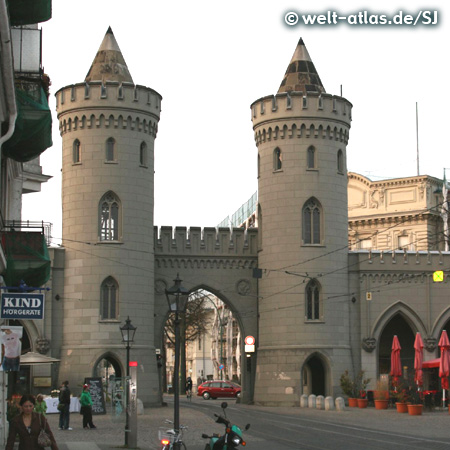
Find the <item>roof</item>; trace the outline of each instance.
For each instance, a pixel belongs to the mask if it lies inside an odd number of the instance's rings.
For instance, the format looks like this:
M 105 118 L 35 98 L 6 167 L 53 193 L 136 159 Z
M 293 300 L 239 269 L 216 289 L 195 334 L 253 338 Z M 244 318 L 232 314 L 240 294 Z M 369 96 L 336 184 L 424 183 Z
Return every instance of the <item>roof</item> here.
M 100 81 L 104 82 L 109 81 L 126 82 L 133 83 L 133 80 L 127 66 L 123 56 L 110 26 L 109 27 L 101 44 L 85 79 L 86 82 L 96 81 Z
M 302 38 L 300 38 L 280 86 L 278 93 L 281 93 L 295 91 L 302 91 L 305 95 L 309 92 L 316 92 L 321 93 L 326 91 L 322 83 L 303 41 Z

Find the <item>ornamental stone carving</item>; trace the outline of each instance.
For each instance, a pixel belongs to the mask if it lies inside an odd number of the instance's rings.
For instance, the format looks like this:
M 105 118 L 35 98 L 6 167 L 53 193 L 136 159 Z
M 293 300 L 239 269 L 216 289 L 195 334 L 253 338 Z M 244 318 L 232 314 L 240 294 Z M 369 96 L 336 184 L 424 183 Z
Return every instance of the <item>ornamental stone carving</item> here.
M 46 337 L 36 338 L 36 348 L 39 353 L 44 355 L 45 354 L 49 351 L 50 347 L 50 343 L 49 339 L 45 338 Z
M 248 295 L 250 292 L 250 284 L 248 280 L 242 279 L 237 284 L 237 291 L 239 295 L 244 296 Z
M 424 340 L 424 345 L 427 351 L 429 352 L 433 352 L 436 350 L 437 342 L 435 338 L 427 338 L 425 339 Z
M 371 353 L 376 347 L 377 342 L 375 338 L 369 338 L 363 338 L 362 343 L 362 347 L 366 352 Z
M 167 287 L 167 285 L 165 281 L 161 279 L 159 279 L 155 281 L 155 292 L 158 294 L 164 294 Z

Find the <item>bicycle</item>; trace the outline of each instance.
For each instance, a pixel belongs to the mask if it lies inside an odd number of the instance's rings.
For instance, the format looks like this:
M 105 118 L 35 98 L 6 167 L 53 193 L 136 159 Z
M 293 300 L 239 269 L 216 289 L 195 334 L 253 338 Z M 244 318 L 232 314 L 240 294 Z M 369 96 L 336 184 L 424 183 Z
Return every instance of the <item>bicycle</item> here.
M 186 426 L 180 425 L 180 428 L 178 432 L 174 429 L 159 428 L 158 435 L 160 442 L 162 446 L 161 450 L 171 450 L 175 449 L 182 450 L 188 450 L 182 439 L 185 430 L 189 428 Z M 173 421 L 166 419 L 165 422 L 173 425 Z

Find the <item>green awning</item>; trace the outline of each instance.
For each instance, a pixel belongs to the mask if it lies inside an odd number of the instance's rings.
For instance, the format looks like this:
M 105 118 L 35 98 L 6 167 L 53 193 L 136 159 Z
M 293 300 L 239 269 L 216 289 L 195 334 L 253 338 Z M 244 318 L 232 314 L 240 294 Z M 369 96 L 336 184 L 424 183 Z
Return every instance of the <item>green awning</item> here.
M 52 17 L 52 0 L 7 0 L 10 22 L 10 26 L 16 26 L 34 24 L 47 21 Z
M 52 140 L 51 129 L 52 121 L 51 114 L 45 94 L 42 88 L 37 93 L 37 99 L 33 97 L 21 90 L 16 88 L 16 99 L 18 114 L 15 125 L 15 130 L 12 137 L 2 146 L 2 151 L 3 155 L 16 161 L 21 162 L 27 162 L 37 157 L 48 148 L 52 146 Z
M 49 280 L 50 276 L 51 263 L 44 234 L 37 232 L 26 232 L 11 231 L 2 233 L 2 244 L 6 255 L 7 267 L 2 275 L 4 279 L 6 286 L 19 286 L 22 279 L 29 287 L 39 287 L 45 284 Z

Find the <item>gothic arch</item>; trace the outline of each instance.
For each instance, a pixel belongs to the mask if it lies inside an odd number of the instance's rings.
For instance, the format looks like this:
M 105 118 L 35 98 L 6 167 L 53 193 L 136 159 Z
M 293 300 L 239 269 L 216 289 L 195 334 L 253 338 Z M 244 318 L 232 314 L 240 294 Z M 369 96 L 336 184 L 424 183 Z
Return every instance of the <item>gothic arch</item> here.
M 450 319 L 450 306 L 447 307 L 447 308 L 443 310 L 434 323 L 431 330 L 430 335 L 436 339 L 438 341 L 439 341 L 442 330 L 444 326 Z M 447 332 L 450 332 L 450 330 L 447 330 Z
M 332 395 L 331 376 L 331 361 L 328 355 L 323 352 L 315 351 L 305 357 L 300 370 L 300 383 L 301 385 L 300 394 L 311 394 L 327 396 L 328 395 Z
M 102 360 L 107 360 L 113 367 L 117 377 L 122 377 L 126 374 L 124 368 L 121 362 L 121 358 L 118 355 L 111 351 L 108 351 L 99 355 L 98 355 L 93 363 L 92 368 L 92 376 L 99 376 L 98 371 L 99 367 L 98 367 Z
M 416 312 L 408 305 L 401 301 L 396 302 L 384 310 L 374 322 L 371 332 L 371 336 L 378 340 L 382 333 L 385 327 L 395 315 L 400 314 L 409 325 L 414 332 L 420 332 L 422 336 L 427 336 L 428 334 L 425 326 L 422 320 Z

